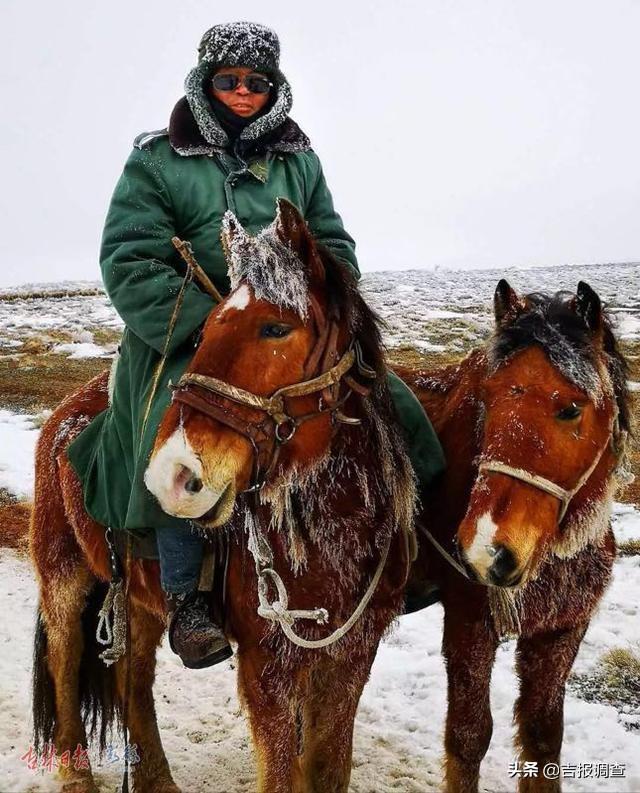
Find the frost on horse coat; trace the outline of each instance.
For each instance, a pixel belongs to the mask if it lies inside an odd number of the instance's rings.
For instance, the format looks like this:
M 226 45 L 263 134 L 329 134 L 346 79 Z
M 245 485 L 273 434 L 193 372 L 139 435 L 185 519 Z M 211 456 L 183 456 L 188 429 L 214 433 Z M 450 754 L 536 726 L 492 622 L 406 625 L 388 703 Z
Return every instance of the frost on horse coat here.
M 448 710 L 445 735 L 447 793 L 476 793 L 481 763 L 493 733 L 489 694 L 491 671 L 499 640 L 505 633 L 517 635 L 516 662 L 521 687 L 515 710 L 521 762 L 559 763 L 562 740 L 565 684 L 590 618 L 610 578 L 616 548 L 610 524 L 611 505 L 630 423 L 625 363 L 597 295 L 583 282 L 576 294 L 534 295 L 519 298 L 503 280 L 496 291 L 496 332 L 489 344 L 470 353 L 461 363 L 435 372 L 400 370 L 431 415 L 451 465 L 432 490 L 428 502 L 439 506 L 427 516 L 426 524 L 442 546 L 468 566 L 470 581 L 440 555 L 426 537 L 421 537 L 417 578 L 431 577 L 439 583 L 445 612 L 443 648 L 448 674 Z M 505 473 L 478 470 L 479 463 L 495 461 L 542 477 L 571 492 L 588 475 L 571 499 L 563 517 L 559 498 Z M 556 793 L 561 783 L 540 778 L 521 778 L 520 793 Z
M 409 559 L 407 533 L 412 530 L 416 493 L 414 475 L 393 414 L 377 318 L 364 303 L 347 268 L 324 249 L 317 249 L 302 218 L 288 202 L 285 207 L 270 235 L 289 241 L 306 265 L 308 294 L 297 288 L 291 293 L 298 308 L 312 295 L 315 319 L 306 323 L 293 309 L 280 306 L 282 292 L 243 268 L 240 256 L 237 290 L 211 312 L 190 368 L 191 375 L 213 378 L 263 396 L 308 377 L 334 371 L 333 358 L 343 359 L 357 345 L 369 369 L 350 365 L 351 381 L 344 375 L 325 395 L 325 409 L 320 409 L 316 392 L 287 397 L 287 416 L 297 419 L 297 431 L 283 447 L 259 496 L 245 491 L 252 478 L 252 446 L 243 434 L 181 401 L 174 401 L 160 422 L 151 465 L 165 454 L 153 479 L 156 485 L 182 473 L 170 441 L 177 434 L 199 453 L 203 492 L 231 492 L 233 516 L 220 515 L 222 497 L 201 517 L 214 537 L 217 520 L 229 534 L 226 591 L 226 630 L 236 640 L 239 690 L 249 718 L 258 768 L 258 789 L 264 793 L 300 793 L 314 790 L 347 793 L 355 712 L 380 639 L 402 608 Z M 107 723 L 123 707 L 127 666 L 123 657 L 110 668 L 95 662 L 95 616 L 111 574 L 103 528 L 85 511 L 80 484 L 64 453 L 69 441 L 106 403 L 106 378 L 104 373 L 65 400 L 45 424 L 36 451 L 36 483 L 30 545 L 41 591 L 34 666 L 34 726 L 36 747 L 54 740 L 58 755 L 85 743 L 100 712 Z M 178 793 L 160 742 L 152 695 L 156 649 L 164 630 L 164 603 L 157 562 L 133 558 L 130 563 L 129 594 L 131 676 L 127 712 L 129 742 L 138 746 L 141 761 L 132 767 L 133 789 L 146 793 Z M 258 520 L 273 550 L 273 567 L 283 578 L 293 608 L 327 608 L 327 624 L 304 622 L 295 627 L 309 640 L 324 639 L 352 616 L 376 573 L 380 571 L 372 596 L 351 630 L 328 648 L 307 650 L 292 645 L 275 624 L 259 616 L 256 569 L 244 528 L 246 519 Z M 96 791 L 90 768 L 60 768 L 70 790 Z M 224 401 L 225 411 L 252 421 L 265 419 L 256 408 L 245 410 Z M 275 335 L 265 331 L 284 325 L 287 333 Z

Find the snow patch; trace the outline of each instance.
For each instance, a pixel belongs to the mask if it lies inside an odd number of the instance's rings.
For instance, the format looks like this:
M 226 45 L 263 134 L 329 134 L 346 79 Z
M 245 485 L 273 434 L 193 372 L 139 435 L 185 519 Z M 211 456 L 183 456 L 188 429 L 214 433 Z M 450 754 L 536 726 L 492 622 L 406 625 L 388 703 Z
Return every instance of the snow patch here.
M 58 354 L 67 354 L 69 358 L 74 359 L 96 358 L 107 357 L 111 357 L 113 353 L 104 348 L 92 342 L 70 342 L 72 343 L 58 344 L 53 347 L 52 352 Z
M 640 512 L 636 506 L 629 504 L 618 502 L 614 502 L 612 520 L 612 524 L 616 540 L 618 544 L 631 540 L 640 539 Z
M 30 497 L 33 493 L 35 448 L 39 432 L 33 422 L 33 416 L 17 414 L 4 409 L 0 409 L 0 486 L 20 498 Z

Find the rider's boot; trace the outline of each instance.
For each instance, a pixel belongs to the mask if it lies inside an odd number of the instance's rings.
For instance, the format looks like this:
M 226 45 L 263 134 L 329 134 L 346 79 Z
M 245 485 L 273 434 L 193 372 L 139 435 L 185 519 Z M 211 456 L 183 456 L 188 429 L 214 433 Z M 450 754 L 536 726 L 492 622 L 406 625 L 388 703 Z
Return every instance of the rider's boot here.
M 167 621 L 170 647 L 181 659 L 185 667 L 196 669 L 208 667 L 225 660 L 232 655 L 232 650 L 221 628 L 211 620 L 207 593 L 196 591 L 186 593 L 166 594 L 168 612 Z

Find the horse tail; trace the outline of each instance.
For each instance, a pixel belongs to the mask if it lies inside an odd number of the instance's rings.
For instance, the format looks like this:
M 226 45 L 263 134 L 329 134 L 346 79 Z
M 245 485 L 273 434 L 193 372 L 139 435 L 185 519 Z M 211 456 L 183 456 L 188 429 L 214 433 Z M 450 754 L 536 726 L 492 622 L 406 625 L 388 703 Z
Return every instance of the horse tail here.
M 55 698 L 53 681 L 47 663 L 47 636 L 46 627 L 40 606 L 39 605 L 36 620 L 33 659 L 32 690 L 33 729 L 33 741 L 35 750 L 38 754 L 45 745 L 52 742 L 55 722 Z
M 78 676 L 80 710 L 88 741 L 97 739 L 100 752 L 106 750 L 107 740 L 115 723 L 120 728 L 121 717 L 116 688 L 115 669 L 106 665 L 99 656 L 101 649 L 95 638 L 98 615 L 107 591 L 107 584 L 97 581 L 89 592 L 82 615 L 82 627 L 83 647 Z M 39 607 L 35 633 L 32 690 L 33 716 L 33 741 L 36 752 L 45 745 L 53 742 L 56 721 L 55 686 L 47 661 L 48 640 L 46 622 Z

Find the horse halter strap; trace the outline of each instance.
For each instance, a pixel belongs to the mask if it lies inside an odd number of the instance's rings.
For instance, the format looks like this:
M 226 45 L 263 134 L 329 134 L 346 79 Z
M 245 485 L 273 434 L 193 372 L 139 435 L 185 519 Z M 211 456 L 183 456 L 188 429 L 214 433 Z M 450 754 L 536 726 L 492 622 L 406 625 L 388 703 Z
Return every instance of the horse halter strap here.
M 565 516 L 572 499 L 588 480 L 598 465 L 613 436 L 611 431 L 606 442 L 599 451 L 594 460 L 572 489 L 568 490 L 541 476 L 496 460 L 490 460 L 479 463 L 479 473 L 485 472 L 503 474 L 524 482 L 557 498 L 560 503 L 558 522 L 559 525 Z M 441 544 L 427 528 L 423 525 L 422 530 L 432 544 L 454 569 L 467 579 L 472 580 L 465 569 Z
M 525 469 L 514 467 L 500 461 L 494 460 L 482 461 L 479 466 L 479 472 L 499 473 L 524 482 L 555 497 L 560 503 L 558 522 L 560 524 L 564 518 L 569 507 L 571 500 L 584 485 L 596 469 L 605 451 L 611 442 L 612 434 L 610 433 L 605 444 L 601 447 L 592 463 L 572 489 L 566 489 L 554 482 L 539 475 L 531 473 Z
M 354 391 L 363 396 L 368 395 L 370 388 L 359 383 L 347 374 L 356 363 L 360 375 L 373 380 L 377 373 L 363 362 L 359 345 L 354 341 L 344 354 L 338 358 L 337 343 L 339 328 L 336 314 L 327 321 L 316 299 L 310 295 L 311 312 L 317 329 L 317 339 L 305 365 L 304 372 L 308 379 L 278 389 L 271 396 L 265 397 L 230 384 L 220 379 L 196 373 L 185 373 L 176 386 L 172 386 L 173 401 L 185 404 L 213 418 L 246 437 L 251 443 L 254 454 L 254 469 L 250 491 L 260 489 L 277 461 L 280 447 L 292 439 L 298 427 L 306 421 L 327 413 L 345 423 L 359 423 L 359 419 L 351 419 L 342 415 L 339 409 Z M 286 400 L 309 395 L 320 392 L 317 409 L 306 414 L 293 416 L 288 413 Z M 260 411 L 265 415 L 257 422 L 233 412 L 230 407 L 216 402 L 215 397 L 222 397 L 244 407 Z M 339 397 L 340 385 L 344 379 L 349 388 L 343 396 Z M 309 373 L 319 368 L 321 373 L 314 377 L 309 377 Z

